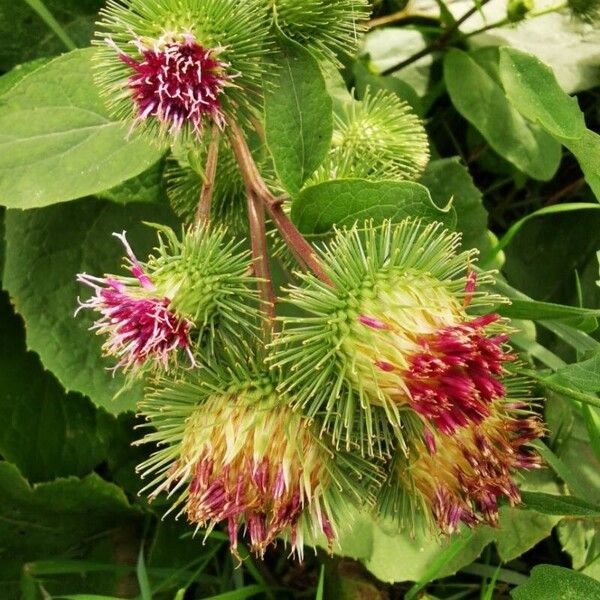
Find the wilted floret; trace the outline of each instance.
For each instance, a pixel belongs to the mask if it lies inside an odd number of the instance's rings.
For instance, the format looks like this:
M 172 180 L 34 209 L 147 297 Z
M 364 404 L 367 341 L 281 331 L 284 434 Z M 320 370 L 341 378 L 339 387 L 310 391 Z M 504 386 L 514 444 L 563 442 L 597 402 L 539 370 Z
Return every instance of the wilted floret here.
M 425 519 L 434 521 L 441 532 L 450 534 L 458 530 L 461 524 L 471 527 L 483 522 L 493 526 L 497 524 L 500 499 L 506 498 L 511 506 L 521 503 L 521 496 L 514 478 L 517 471 L 541 467 L 541 458 L 528 444 L 543 436 L 543 427 L 538 417 L 531 412 L 526 402 L 497 400 L 488 408 L 489 416 L 482 420 L 457 430 L 450 436 L 444 435 L 425 424 L 422 439 L 414 438 L 408 456 L 400 456 L 383 491 L 387 494 L 393 493 L 395 487 L 399 488 L 409 503 L 426 511 Z
M 263 377 L 252 383 L 230 386 L 228 391 L 216 392 L 188 383 L 165 384 L 164 388 L 156 391 L 144 404 L 143 411 L 157 431 L 146 436 L 145 441 L 159 444 L 159 449 L 140 469 L 145 475 L 153 475 L 151 499 L 163 492 L 177 496 L 174 505 L 193 525 L 210 529 L 220 523 L 227 526 L 232 550 L 236 552 L 240 529 L 247 534 L 252 552 L 262 556 L 268 546 L 281 536 L 290 542 L 293 552 L 302 557 L 306 535 L 313 541 L 321 534 L 332 546 L 344 507 L 356 502 L 356 487 L 342 470 L 350 464 L 343 455 L 334 456 L 302 416 L 292 411 L 283 397 L 276 395 L 268 378 Z M 361 463 L 352 476 L 357 480 L 369 480 L 371 467 Z

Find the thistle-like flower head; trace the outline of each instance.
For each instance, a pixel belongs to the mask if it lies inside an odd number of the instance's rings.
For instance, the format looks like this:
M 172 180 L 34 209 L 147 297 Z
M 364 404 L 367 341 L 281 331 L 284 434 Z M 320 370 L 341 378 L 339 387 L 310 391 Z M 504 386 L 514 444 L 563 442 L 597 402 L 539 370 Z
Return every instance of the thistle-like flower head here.
M 96 72 L 97 80 L 116 116 L 141 126 L 147 131 L 164 135 L 190 134 L 196 138 L 200 136 L 205 122 L 211 121 L 222 127 L 228 112 L 247 109 L 255 103 L 262 73 L 261 63 L 268 34 L 265 8 L 260 0 L 166 0 L 159 2 L 148 0 L 110 0 L 101 14 L 98 37 L 100 46 Z
M 387 481 L 382 488 L 379 500 L 380 509 L 385 514 L 403 519 L 410 515 L 424 517 L 421 522 L 434 524 L 442 533 L 450 534 L 458 530 L 461 524 L 471 527 L 481 523 L 497 526 L 499 501 L 505 497 L 511 506 L 520 503 L 521 497 L 514 476 L 523 469 L 533 469 L 541 466 L 541 459 L 528 444 L 543 436 L 544 430 L 539 418 L 531 410 L 528 400 L 529 392 L 527 382 L 514 378 L 508 384 L 511 400 L 499 399 L 488 407 L 489 416 L 480 421 L 457 430 L 449 437 L 426 424 L 416 424 L 408 454 L 398 452 L 393 461 Z
M 159 244 L 146 263 L 138 260 L 123 234 L 115 234 L 123 243 L 127 252 L 126 265 L 132 276 L 106 275 L 101 278 L 82 273 L 77 280 L 95 289 L 95 296 L 80 304 L 79 310 L 87 308 L 97 311 L 101 316 L 92 327 L 98 335 L 108 336 L 103 348 L 105 355 L 118 358 L 115 368 L 122 368 L 126 371 L 136 370 L 142 367 L 156 367 L 164 370 L 176 363 L 179 349 L 185 350 L 192 365 L 199 340 L 203 342 L 208 335 L 211 348 L 217 326 L 222 334 L 254 331 L 255 327 L 252 305 L 256 298 L 255 279 L 249 275 L 251 264 L 248 252 L 240 250 L 240 244 L 228 239 L 226 229 L 194 228 L 180 238 L 168 227 L 159 227 Z
M 335 114 L 335 124 L 331 151 L 325 162 L 312 177 L 313 183 L 332 179 L 353 178 L 401 180 L 416 179 L 426 166 L 429 160 L 429 147 L 427 134 L 421 121 L 414 113 L 408 104 L 389 91 L 381 90 L 374 94 L 368 91 L 362 101 L 352 100 L 347 104 L 343 113 Z
M 337 54 L 343 52 L 351 54 L 355 49 L 361 35 L 365 30 L 370 11 L 369 1 L 365 0 L 266 0 L 266 4 L 271 6 L 275 23 L 288 36 L 301 44 L 321 57 L 338 63 Z
M 211 528 L 220 523 L 227 526 L 232 550 L 235 554 L 240 527 L 246 532 L 252 551 L 262 556 L 267 548 L 278 536 L 289 540 L 293 552 L 302 558 L 304 542 L 323 534 L 330 545 L 334 542 L 338 525 L 344 521 L 345 506 L 363 499 L 354 482 L 363 479 L 368 484 L 375 471 L 365 462 L 343 454 L 335 455 L 302 417 L 290 409 L 285 396 L 276 393 L 276 381 L 254 369 L 246 370 L 238 365 L 234 370 L 217 372 L 213 382 L 211 375 L 203 374 L 204 385 L 197 382 L 159 382 L 157 388 L 142 405 L 142 413 L 157 430 L 147 434 L 143 441 L 159 445 L 159 449 L 138 469 L 146 476 L 154 477 L 149 486 L 151 500 L 163 491 L 175 497 L 173 509 L 184 515 L 193 526 Z
M 303 312 L 302 316 L 284 317 L 285 331 L 275 342 L 274 365 L 291 369 L 285 385 L 311 417 L 323 414 L 325 426 L 332 425 L 335 439 L 343 437 L 351 444 L 353 429 L 366 432 L 369 439 L 377 438 L 375 428 L 383 416 L 402 445 L 402 414 L 407 411 L 420 416 L 427 428 L 447 437 L 467 425 L 480 423 L 489 416 L 491 403 L 507 395 L 504 383 L 505 366 L 515 359 L 507 345 L 507 325 L 495 314 L 471 316 L 466 308 L 485 310 L 486 305 L 503 300 L 475 290 L 475 274 L 469 270 L 474 260 L 474 251 L 458 252 L 460 236 L 444 230 L 440 223 L 424 226 L 420 222 L 407 220 L 397 226 L 387 223 L 378 230 L 367 224 L 365 230 L 338 231 L 334 240 L 321 254 L 326 271 L 334 286 L 328 286 L 311 275 L 302 275 L 303 284 L 291 289 L 289 301 Z M 490 275 L 483 275 L 479 281 L 490 282 Z
M 81 301 L 77 312 L 82 309 L 91 309 L 100 313 L 100 317 L 91 328 L 99 335 L 108 337 L 103 347 L 104 354 L 118 359 L 114 370 L 121 368 L 126 372 L 148 365 L 165 369 L 176 359 L 180 349 L 184 349 L 193 365 L 194 359 L 191 349 L 190 330 L 192 323 L 171 309 L 169 299 L 161 295 L 130 248 L 124 233 L 115 235 L 124 243 L 128 258 L 128 267 L 134 277 L 130 278 L 108 275 L 102 278 L 96 277 L 83 273 L 77 276 L 78 281 L 91 287 L 95 291 L 95 295 L 85 302 Z

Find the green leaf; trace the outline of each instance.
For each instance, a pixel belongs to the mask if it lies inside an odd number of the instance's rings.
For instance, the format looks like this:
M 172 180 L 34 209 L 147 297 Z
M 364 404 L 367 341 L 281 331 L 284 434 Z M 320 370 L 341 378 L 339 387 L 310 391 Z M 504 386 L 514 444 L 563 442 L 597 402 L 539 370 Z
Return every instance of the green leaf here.
M 522 492 L 523 508 L 527 510 L 535 510 L 536 512 L 548 515 L 573 516 L 592 518 L 600 517 L 600 506 L 596 506 L 584 500 L 572 496 L 558 495 L 536 492 Z
M 503 89 L 488 72 L 466 53 L 456 49 L 451 49 L 444 58 L 444 77 L 451 100 L 460 114 L 475 126 L 494 150 L 532 178 L 545 181 L 553 177 L 559 165 L 561 157 L 560 144 L 538 126 L 527 122 L 510 104 Z
M 280 39 L 275 80 L 265 96 L 265 129 L 267 145 L 273 158 L 275 169 L 280 181 L 288 192 L 294 196 L 308 178 L 322 162 L 330 148 L 333 129 L 333 104 L 317 61 L 309 52 L 291 40 Z
M 315 595 L 315 600 L 324 600 L 324 583 L 325 569 L 325 565 L 321 565 L 320 573 L 319 578 L 317 589 Z
M 589 600 L 600 597 L 600 582 L 581 574 L 566 568 L 552 565 L 538 565 L 533 568 L 529 581 L 512 590 L 511 595 L 514 600 Z
M 597 251 L 600 246 L 600 211 L 588 210 L 549 215 L 541 219 L 534 219 L 528 222 L 515 237 L 506 250 L 506 261 L 504 272 L 511 285 L 537 300 L 553 302 L 568 305 L 579 305 L 575 281 L 575 273 L 580 273 L 582 284 L 582 301 L 585 306 L 600 307 L 600 289 L 595 284 L 598 272 Z
M 112 400 L 125 383 L 121 375 L 113 376 L 107 369 L 113 363 L 101 357 L 101 338 L 88 330 L 96 316 L 90 311 L 84 311 L 74 318 L 78 296 L 86 297 L 91 292 L 75 282 L 76 274 L 84 271 L 96 275 L 121 272 L 123 248 L 111 233 L 127 230 L 130 243 L 139 256 L 144 256 L 156 241 L 155 231 L 140 222 L 147 221 L 177 226 L 170 210 L 155 204 L 132 204 L 125 206 L 89 199 L 30 211 L 8 211 L 6 219 L 7 256 L 3 286 L 8 290 L 17 310 L 25 319 L 28 348 L 37 352 L 46 368 L 52 371 L 68 391 L 78 391 L 90 397 L 94 403 L 113 413 L 134 409 L 141 390 L 136 387 Z
M 510 243 L 527 222 L 538 217 L 556 214 L 585 210 L 596 210 L 600 209 L 600 205 L 592 203 L 565 203 L 562 204 L 547 206 L 528 214 L 511 225 L 507 232 L 504 234 L 498 243 L 482 261 L 482 266 L 489 264 L 496 255 L 510 244 Z
M 588 184 L 596 197 L 600 202 L 600 134 L 587 130 L 581 138 L 575 140 L 561 139 L 562 143 L 570 150 L 578 161 Z
M 438 578 L 445 567 L 468 547 L 471 542 L 473 532 L 469 532 L 461 537 L 455 537 L 450 543 L 431 563 L 423 575 L 407 593 L 404 600 L 414 600 L 419 592 L 430 582 Z
M 103 199 L 122 204 L 127 204 L 133 202 L 168 202 L 165 191 L 163 176 L 165 165 L 165 161 L 161 160 L 154 165 L 139 175 L 122 183 L 115 187 L 97 194 L 97 197 Z
M 399 221 L 406 217 L 421 218 L 427 221 L 441 221 L 452 229 L 456 223 L 454 209 L 449 205 L 444 209 L 440 209 L 434 204 L 428 191 L 424 186 L 413 182 L 394 182 L 388 181 L 372 182 L 359 179 L 348 179 L 325 182 L 304 189 L 292 205 L 292 218 L 302 233 L 311 234 L 321 234 L 329 231 L 335 226 L 351 226 L 357 221 L 372 219 L 377 222 L 386 219 Z
M 531 121 L 537 122 L 552 135 L 563 138 L 580 139 L 586 130 L 586 124 L 576 98 L 570 97 L 559 85 L 551 68 L 532 55 L 514 48 L 504 47 L 500 49 L 500 75 L 504 89 L 512 105 L 525 117 Z
M 73 51 L 52 61 L 21 80 L 4 95 L 0 107 L 0 203 L 11 208 L 28 208 L 44 206 L 85 196 L 110 188 L 143 172 L 160 158 L 162 152 L 140 138 L 126 139 L 127 131 L 122 124 L 110 118 L 92 78 L 91 65 L 94 49 Z
M 456 229 L 462 233 L 462 242 L 464 248 L 477 248 L 482 252 L 486 252 L 491 248 L 490 233 L 488 229 L 488 214 L 484 206 L 481 192 L 475 185 L 467 168 L 460 163 L 458 157 L 430 161 L 419 182 L 428 188 L 434 201 L 437 206 L 445 206 L 451 201 L 457 215 L 457 222 Z
M 521 555 L 549 536 L 554 528 L 561 520 L 560 516 L 542 514 L 532 510 L 523 510 L 521 506 L 501 506 L 499 513 L 499 527 L 490 529 L 494 539 L 498 554 L 502 562 L 508 562 Z M 552 493 L 559 493 L 560 489 L 555 480 L 552 472 L 548 468 L 537 471 L 531 471 L 524 474 L 522 479 L 519 483 L 522 493 L 526 493 L 526 491 Z
M 0 77 L 0 96 L 6 93 L 27 75 L 40 68 L 48 62 L 48 58 L 40 58 L 35 60 L 16 66 L 7 73 L 6 73 Z M 1 99 L 0 101 L 0 107 L 1 105 Z
M 0 0 L 0 38 L 2 42 L 0 49 L 0 71 L 6 71 L 17 65 L 37 58 L 57 55 L 65 50 L 65 45 L 51 30 L 41 17 L 24 1 Z M 43 3 L 69 37 L 79 46 L 87 46 L 94 32 L 94 24 L 98 11 L 104 4 L 104 0 L 44 0 Z
M 551 378 L 558 383 L 565 385 L 572 386 L 580 390 L 591 393 L 600 392 L 600 350 L 592 357 L 584 361 L 569 365 L 557 371 Z
M 57 477 L 70 475 L 81 476 L 87 474 L 106 457 L 107 449 L 103 434 L 105 426 L 109 425 L 110 417 L 96 410 L 89 400 L 77 394 L 66 394 L 54 377 L 43 369 L 38 356 L 31 352 L 26 352 L 24 327 L 21 320 L 13 312 L 6 294 L 2 292 L 0 296 L 0 424 L 0 454 L 6 459 L 17 465 L 23 474 L 31 481 L 51 480 Z
M 99 538 L 128 525 L 136 526 L 141 516 L 141 512 L 131 507 L 125 495 L 118 487 L 105 481 L 96 474 L 92 474 L 83 479 L 71 478 L 30 486 L 13 465 L 2 461 L 0 468 L 0 536 L 2 542 L 3 567 L 2 578 L 18 578 L 22 565 L 33 560 L 51 557 L 67 557 L 85 556 L 91 544 Z
M 372 515 L 360 513 L 354 516 L 349 527 L 341 530 L 339 539 L 340 549 L 336 552 L 343 556 L 359 560 L 379 580 L 391 583 L 405 581 L 424 581 L 430 577 L 442 578 L 453 574 L 478 557 L 485 546 L 493 540 L 495 532 L 492 528 L 484 527 L 479 528 L 470 535 L 464 532 L 456 536 L 441 540 L 425 532 L 417 532 L 415 536 L 405 530 L 400 530 L 396 521 L 384 521 L 375 519 Z M 410 557 L 410 560 L 398 560 L 399 557 Z M 436 572 L 432 575 L 432 565 L 436 565 Z M 469 538 L 465 545 L 461 544 L 465 537 Z
M 540 302 L 527 300 L 512 300 L 510 304 L 501 305 L 497 307 L 497 312 L 503 316 L 515 319 L 542 321 L 561 321 L 567 323 L 573 327 L 586 332 L 594 331 L 598 326 L 597 317 L 600 317 L 600 309 L 589 309 L 544 302 Z
M 142 543 L 139 550 L 136 571 L 138 583 L 140 590 L 141 600 L 152 600 L 152 591 L 145 563 L 144 552 L 144 548 Z
M 264 594 L 270 590 L 269 587 L 261 585 L 251 585 L 239 589 L 211 596 L 205 596 L 205 600 L 245 600 L 246 598 L 250 598 L 260 594 Z

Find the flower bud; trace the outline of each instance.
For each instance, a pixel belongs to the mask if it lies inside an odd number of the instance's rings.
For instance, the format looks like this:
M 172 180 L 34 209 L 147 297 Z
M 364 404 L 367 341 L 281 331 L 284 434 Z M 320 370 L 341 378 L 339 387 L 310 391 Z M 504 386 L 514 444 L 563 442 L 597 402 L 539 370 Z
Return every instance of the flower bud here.
M 533 0 L 509 0 L 507 7 L 507 16 L 510 22 L 518 22 L 524 19 L 530 11 L 534 9 L 534 4 Z
M 238 243 L 226 240 L 226 229 L 195 228 L 179 239 L 171 229 L 160 226 L 159 244 L 146 263 L 139 262 L 124 234 L 113 234 L 121 240 L 126 250 L 126 264 L 133 277 L 106 275 L 101 278 L 82 273 L 76 279 L 96 290 L 94 296 L 80 305 L 79 309 L 88 308 L 99 312 L 101 316 L 91 328 L 99 335 L 108 337 L 103 347 L 104 354 L 119 359 L 114 369 L 121 368 L 125 371 L 136 371 L 143 367 L 165 369 L 176 364 L 180 348 L 185 351 L 191 364 L 195 364 L 195 342 L 205 336 L 213 336 L 216 329 L 223 335 L 250 332 L 256 327 L 253 306 L 256 296 L 255 279 L 249 275 L 251 268 L 249 253 L 240 250 Z
M 331 149 L 328 157 L 312 178 L 313 183 L 332 179 L 353 178 L 398 180 L 415 179 L 419 176 L 429 161 L 429 147 L 427 134 L 421 121 L 413 112 L 410 106 L 389 91 L 381 90 L 373 95 L 368 91 L 362 101 L 354 100 L 346 105 L 344 113 L 335 114 L 335 125 Z
M 370 11 L 369 2 L 365 0 L 268 0 L 267 4 L 272 7 L 274 21 L 284 34 L 301 44 L 321 57 L 338 63 L 337 53 L 342 52 L 352 54 L 355 50 L 360 36 L 365 30 Z
M 116 117 L 128 121 L 153 135 L 190 135 L 198 139 L 207 120 L 224 127 L 227 113 L 244 110 L 255 104 L 263 73 L 262 60 L 265 52 L 268 33 L 266 10 L 261 0 L 166 0 L 159 2 L 148 0 L 110 0 L 101 13 L 96 77 Z
M 175 497 L 174 506 L 193 525 L 210 529 L 220 523 L 226 524 L 232 551 L 236 553 L 239 530 L 243 529 L 248 537 L 251 551 L 260 556 L 279 537 L 287 538 L 294 552 L 302 559 L 304 541 L 311 542 L 318 536 L 325 536 L 330 548 L 336 538 L 338 525 L 344 522 L 345 506 L 362 498 L 356 482 L 368 478 L 373 468 L 358 459 L 333 454 L 302 416 L 292 411 L 285 398 L 275 392 L 275 386 L 270 377 L 257 372 L 239 372 L 231 381 L 231 374 L 219 373 L 215 381 L 207 386 L 183 382 L 171 383 L 164 381 L 142 406 L 142 412 L 156 430 L 145 437 L 144 442 L 158 445 L 158 450 L 138 469 L 154 479 L 146 489 L 152 488 L 151 500 L 164 491 Z

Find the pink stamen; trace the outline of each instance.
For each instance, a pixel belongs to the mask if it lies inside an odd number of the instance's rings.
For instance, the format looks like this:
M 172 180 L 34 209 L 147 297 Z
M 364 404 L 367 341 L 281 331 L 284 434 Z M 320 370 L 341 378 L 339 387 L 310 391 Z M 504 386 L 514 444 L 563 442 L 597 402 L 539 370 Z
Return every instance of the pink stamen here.
M 359 315 L 358 319 L 360 323 L 364 325 L 373 329 L 380 330 L 388 330 L 392 329 L 391 326 L 375 318 L 365 315 Z

